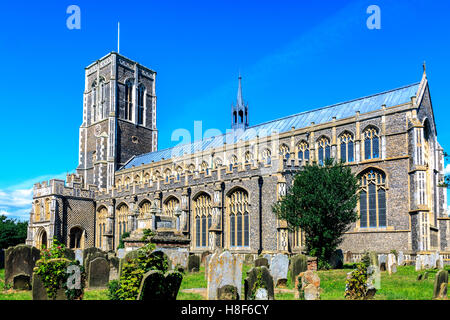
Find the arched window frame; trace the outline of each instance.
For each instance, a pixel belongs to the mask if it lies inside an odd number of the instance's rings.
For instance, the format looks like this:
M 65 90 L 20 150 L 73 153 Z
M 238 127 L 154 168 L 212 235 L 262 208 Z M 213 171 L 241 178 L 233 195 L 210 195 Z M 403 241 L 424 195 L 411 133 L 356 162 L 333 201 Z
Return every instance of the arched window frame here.
M 290 156 L 290 151 L 289 147 L 286 144 L 282 144 L 279 149 L 279 153 L 282 159 L 289 160 Z
M 355 161 L 355 153 L 354 136 L 350 132 L 344 131 L 339 137 L 339 150 L 340 160 L 345 163 L 351 163 Z
M 358 207 L 359 217 L 359 227 L 363 229 L 372 228 L 387 228 L 387 187 L 386 174 L 381 170 L 374 168 L 369 168 L 359 174 L 360 183 Z
M 309 161 L 310 157 L 309 145 L 306 141 L 302 140 L 297 145 L 297 157 L 298 161 L 302 162 L 305 161 Z
M 101 248 L 102 246 L 102 237 L 104 234 L 105 227 L 107 222 L 108 210 L 105 206 L 101 206 L 97 211 L 97 216 L 96 220 L 97 226 L 97 233 L 96 231 L 97 237 L 97 247 Z
M 194 220 L 194 224 L 195 232 L 194 230 L 195 239 L 194 243 L 197 248 L 204 248 L 210 246 L 209 239 L 209 230 L 211 226 L 212 220 L 212 202 L 211 197 L 207 194 L 203 192 L 194 198 L 193 205 Z
M 331 158 L 331 149 L 330 140 L 327 136 L 323 136 L 318 139 L 317 144 L 317 151 L 318 155 L 317 157 L 319 165 L 323 165 L 326 160 Z
M 250 245 L 249 240 L 250 242 L 250 220 L 248 206 L 248 192 L 243 189 L 239 188 L 231 192 L 227 197 L 227 209 L 228 223 L 229 237 L 228 235 L 229 243 L 229 247 L 237 249 L 242 248 L 248 248 Z
M 116 226 L 117 224 L 116 231 L 117 237 L 119 240 L 123 233 L 127 232 L 127 225 L 129 209 L 128 204 L 127 206 L 124 202 L 117 207 L 117 217 Z
M 379 130 L 376 127 L 370 126 L 363 131 L 363 140 L 364 158 L 365 160 L 376 159 L 381 157 L 380 153 L 381 141 L 379 134 Z
M 132 80 L 128 79 L 125 83 L 125 93 L 124 98 L 125 102 L 124 119 L 127 120 L 132 121 L 133 117 L 133 91 L 134 85 Z
M 271 151 L 267 148 L 263 150 L 262 154 L 262 158 L 265 164 L 267 165 L 271 165 Z
M 180 204 L 179 200 L 175 197 L 174 196 L 170 196 L 163 204 L 163 214 L 167 216 L 175 217 L 175 211 L 180 208 Z
M 140 84 L 138 90 L 138 109 L 137 124 L 140 125 L 146 125 L 144 124 L 145 118 L 146 98 L 146 87 L 142 84 Z

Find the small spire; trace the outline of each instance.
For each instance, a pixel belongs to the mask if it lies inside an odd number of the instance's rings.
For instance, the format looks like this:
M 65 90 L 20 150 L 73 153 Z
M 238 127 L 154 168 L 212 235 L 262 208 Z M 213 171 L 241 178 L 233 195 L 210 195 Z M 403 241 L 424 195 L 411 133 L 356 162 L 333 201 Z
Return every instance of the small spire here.
M 426 71 L 426 63 L 424 60 L 423 65 L 423 72 L 425 75 Z
M 237 105 L 239 106 L 243 106 L 242 90 L 241 81 L 242 78 L 239 72 L 239 79 L 238 77 L 239 81 L 237 97 Z
M 117 53 L 120 53 L 120 22 L 118 22 L 118 40 L 117 49 Z

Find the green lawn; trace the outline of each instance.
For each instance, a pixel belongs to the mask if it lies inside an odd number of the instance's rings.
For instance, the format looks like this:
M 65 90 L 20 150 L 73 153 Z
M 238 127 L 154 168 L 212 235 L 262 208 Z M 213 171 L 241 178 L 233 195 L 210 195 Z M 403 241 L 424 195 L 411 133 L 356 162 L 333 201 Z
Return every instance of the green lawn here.
M 381 272 L 380 289 L 376 292 L 375 300 L 431 300 L 433 293 L 433 286 L 435 275 L 438 270 L 428 270 L 428 279 L 420 281 L 416 281 L 418 273 L 413 266 L 398 267 L 398 272 L 389 276 L 387 272 Z M 340 300 L 344 299 L 344 295 L 346 274 L 353 269 L 347 267 L 343 269 L 323 271 L 317 271 L 321 281 L 321 300 Z M 199 272 L 185 274 L 177 298 L 179 300 L 201 300 L 203 297 L 198 290 L 189 290 L 189 292 L 182 292 L 186 289 L 190 289 L 207 288 L 207 282 L 204 276 L 204 267 L 201 267 Z M 31 291 L 18 291 L 6 288 L 4 284 L 4 270 L 0 268 L 0 300 L 31 300 Z M 107 300 L 107 290 L 85 290 L 84 300 Z M 294 300 L 294 291 L 283 290 L 275 294 L 275 300 Z M 244 279 L 248 270 L 252 267 L 248 265 L 244 265 L 242 275 L 242 295 L 243 297 Z M 290 275 L 288 275 L 287 289 L 293 289 L 294 285 L 290 279 Z M 450 271 L 450 266 L 446 266 L 445 269 Z

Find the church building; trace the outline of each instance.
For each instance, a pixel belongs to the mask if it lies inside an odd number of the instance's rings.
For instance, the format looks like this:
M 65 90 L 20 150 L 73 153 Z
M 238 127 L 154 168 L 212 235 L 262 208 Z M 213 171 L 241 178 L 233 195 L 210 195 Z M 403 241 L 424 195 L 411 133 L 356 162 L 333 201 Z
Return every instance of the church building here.
M 79 164 L 74 174 L 67 175 L 66 181 L 55 179 L 34 184 L 27 243 L 39 247 L 55 237 L 71 248 L 99 247 L 105 250 L 116 250 L 122 234 L 146 229 L 159 230 L 173 230 L 189 239 L 189 252 L 199 253 L 219 247 L 238 253 L 301 252 L 304 248 L 304 235 L 301 231 L 290 233 L 285 222 L 278 220 L 272 210 L 271 205 L 286 194 L 295 174 L 307 163 L 323 163 L 328 157 L 344 162 L 360 179 L 359 201 L 357 208 L 359 219 L 345 235 L 340 249 L 357 253 L 367 250 L 388 253 L 394 249 L 409 254 L 433 251 L 450 252 L 450 219 L 447 210 L 446 188 L 440 186 L 444 178 L 444 152 L 437 139 L 437 132 L 428 83 L 425 70 L 420 81 L 403 87 L 257 124 L 250 125 L 249 114 L 252 108 L 244 101 L 240 75 L 236 102 L 231 107 L 230 130 L 223 134 L 162 150 L 158 150 L 156 72 L 113 51 L 85 68 L 85 87 L 83 95 L 83 116 L 79 134 Z

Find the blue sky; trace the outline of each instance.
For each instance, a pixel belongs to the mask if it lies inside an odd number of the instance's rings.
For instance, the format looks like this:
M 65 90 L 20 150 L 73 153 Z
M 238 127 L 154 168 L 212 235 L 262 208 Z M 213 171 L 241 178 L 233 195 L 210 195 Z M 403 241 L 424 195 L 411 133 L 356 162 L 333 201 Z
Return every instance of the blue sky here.
M 0 212 L 14 218 L 27 219 L 31 205 L 31 190 L 33 183 L 54 177 L 61 178 L 76 169 L 78 158 L 78 135 L 82 117 L 82 95 L 84 87 L 84 67 L 117 48 L 117 21 L 121 23 L 121 39 L 120 52 L 157 72 L 159 149 L 177 144 L 171 140 L 171 133 L 180 127 L 193 131 L 195 121 L 202 121 L 203 130 L 217 128 L 223 132 L 229 127 L 230 107 L 236 96 L 238 73 L 242 74 L 243 95 L 249 106 L 251 125 L 307 110 L 380 92 L 419 81 L 422 74 L 422 64 L 425 60 L 440 143 L 446 150 L 450 150 L 450 133 L 445 124 L 449 116 L 448 105 L 450 35 L 448 23 L 449 2 L 417 0 L 377 1 L 253 1 L 249 0 L 169 1 L 74 1 L 4 2 L 0 12 L 0 58 L 2 62 L 2 75 L 0 79 L 0 105 L 2 112 L 0 131 Z M 81 30 L 70 30 L 66 27 L 67 7 L 73 3 L 81 8 Z M 381 30 L 367 29 L 367 6 L 377 4 L 381 10 Z

